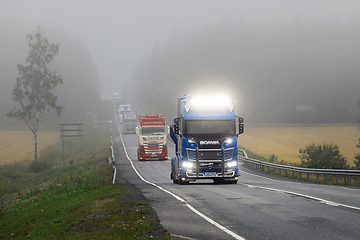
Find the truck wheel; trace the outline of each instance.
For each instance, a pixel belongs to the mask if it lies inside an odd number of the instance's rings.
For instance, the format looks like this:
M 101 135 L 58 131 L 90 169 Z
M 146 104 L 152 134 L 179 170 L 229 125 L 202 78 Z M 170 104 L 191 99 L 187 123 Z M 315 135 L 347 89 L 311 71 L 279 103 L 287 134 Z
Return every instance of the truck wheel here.
M 174 184 L 178 184 L 179 182 L 176 178 L 174 174 L 172 172 L 172 179 Z
M 173 171 L 172 169 L 170 178 L 172 179 L 174 184 L 178 184 L 178 180 L 177 180 Z

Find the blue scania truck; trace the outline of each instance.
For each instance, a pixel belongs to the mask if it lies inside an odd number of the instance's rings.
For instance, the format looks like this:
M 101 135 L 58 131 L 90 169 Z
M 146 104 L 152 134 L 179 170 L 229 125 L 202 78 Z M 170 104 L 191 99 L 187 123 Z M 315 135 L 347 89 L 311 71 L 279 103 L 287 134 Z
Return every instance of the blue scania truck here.
M 192 97 L 184 95 L 178 98 L 178 112 L 170 131 L 170 135 L 175 145 L 175 152 L 176 156 L 171 158 L 171 178 L 174 183 L 182 184 L 186 184 L 197 179 L 211 179 L 216 183 L 231 183 L 236 184 L 239 176 L 238 168 L 237 147 L 237 139 L 238 135 L 244 132 L 244 119 L 235 115 L 235 102 L 233 98 L 222 96 L 214 96 Z

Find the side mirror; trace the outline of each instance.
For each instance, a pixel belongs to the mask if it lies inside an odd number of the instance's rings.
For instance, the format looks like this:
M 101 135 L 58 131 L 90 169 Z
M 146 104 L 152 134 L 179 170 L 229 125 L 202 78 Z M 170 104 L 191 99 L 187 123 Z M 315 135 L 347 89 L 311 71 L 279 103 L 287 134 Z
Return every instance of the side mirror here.
M 138 125 L 136 128 L 136 134 L 139 135 L 140 135 L 140 129 Z
M 173 124 L 174 128 L 175 129 L 173 129 L 175 134 L 179 134 L 179 128 L 180 118 L 175 118 L 174 121 L 174 126 Z
M 165 134 L 168 135 L 170 134 L 170 128 L 167 124 L 165 127 Z
M 238 134 L 242 134 L 244 131 L 244 119 L 242 117 L 238 117 L 239 121 L 239 130 Z

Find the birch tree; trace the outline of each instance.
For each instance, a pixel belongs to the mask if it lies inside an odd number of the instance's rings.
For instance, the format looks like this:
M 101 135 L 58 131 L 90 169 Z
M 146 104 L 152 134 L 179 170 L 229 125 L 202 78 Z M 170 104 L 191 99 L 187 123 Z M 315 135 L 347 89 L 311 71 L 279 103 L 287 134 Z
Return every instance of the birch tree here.
M 6 114 L 8 118 L 17 118 L 23 120 L 33 133 L 34 137 L 34 161 L 37 161 L 37 140 L 38 130 L 46 115 L 46 112 L 48 112 L 52 109 L 56 111 L 58 116 L 64 111 L 65 108 L 57 105 L 58 97 L 54 95 L 53 91 L 56 86 L 63 83 L 62 75 L 56 75 L 56 70 L 49 70 L 49 64 L 53 61 L 55 56 L 58 55 L 59 44 L 54 44 L 49 42 L 48 38 L 45 37 L 43 27 L 38 26 L 35 33 L 27 35 L 26 39 L 30 48 L 26 61 L 27 65 L 17 64 L 17 68 L 20 76 L 16 78 L 16 84 L 13 90 L 12 100 L 20 104 Z

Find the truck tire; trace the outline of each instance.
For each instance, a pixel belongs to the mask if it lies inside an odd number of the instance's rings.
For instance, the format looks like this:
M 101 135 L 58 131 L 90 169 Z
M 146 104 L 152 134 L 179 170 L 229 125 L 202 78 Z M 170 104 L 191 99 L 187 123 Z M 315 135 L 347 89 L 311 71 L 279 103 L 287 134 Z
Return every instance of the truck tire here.
M 172 179 L 174 184 L 178 184 L 179 183 L 175 176 L 173 162 L 171 165 L 171 174 L 170 178 Z
M 172 175 L 172 179 L 174 184 L 178 184 L 180 182 L 174 177 L 176 176 Z

